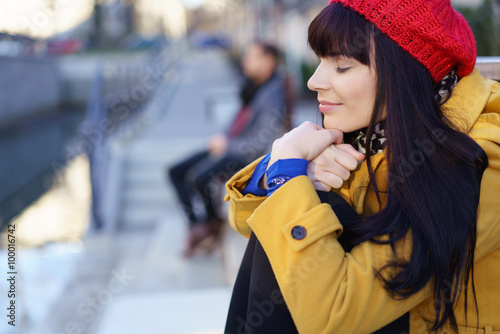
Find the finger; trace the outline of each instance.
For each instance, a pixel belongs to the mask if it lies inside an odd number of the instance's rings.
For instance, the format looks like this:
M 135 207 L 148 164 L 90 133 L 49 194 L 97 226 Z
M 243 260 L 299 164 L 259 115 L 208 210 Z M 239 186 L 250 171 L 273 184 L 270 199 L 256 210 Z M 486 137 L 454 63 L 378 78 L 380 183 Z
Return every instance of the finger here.
M 317 175 L 316 176 L 317 180 L 324 184 L 325 184 L 335 189 L 341 188 L 345 180 L 336 174 L 327 172 L 324 172 Z
M 339 188 L 343 186 L 344 181 L 349 178 L 350 174 L 346 169 L 339 165 L 335 161 L 334 166 L 331 165 L 327 166 L 327 169 L 323 168 L 325 166 L 317 165 L 319 164 L 310 163 L 307 169 L 307 174 L 309 178 L 312 182 L 319 182 L 329 186 L 331 188 Z
M 346 144 L 337 144 L 336 147 L 352 155 L 356 160 L 360 162 L 364 160 L 365 159 L 365 155 L 362 153 L 356 150 L 352 145 Z
M 343 132 L 337 129 L 326 129 L 315 123 L 309 122 L 311 121 L 307 121 L 303 123 L 303 125 L 315 128 L 319 133 L 320 131 L 322 136 L 326 134 L 327 132 L 330 139 L 330 143 L 335 144 L 339 144 L 343 143 L 343 136 L 344 136 Z
M 309 148 L 310 155 L 308 160 L 313 160 L 335 144 L 343 141 L 343 135 L 341 131 L 335 130 L 319 130 L 309 134 L 305 139 Z
M 311 183 L 313 184 L 313 185 L 316 190 L 321 191 L 327 192 L 331 190 L 331 187 L 319 181 L 315 181 Z
M 308 174 L 315 175 L 315 177 L 321 180 L 321 176 L 325 174 L 333 174 L 339 177 L 344 181 L 349 179 L 351 174 L 350 171 L 343 166 L 336 162 L 334 158 L 330 161 L 326 160 L 322 161 L 315 160 L 308 165 Z
M 317 174 L 315 170 L 316 166 L 315 167 L 313 163 L 309 163 L 307 169 L 307 174 L 315 189 L 321 191 L 329 191 L 332 189 L 329 185 L 322 182 L 317 178 Z
M 330 174 L 333 174 L 345 181 L 349 179 L 351 174 L 349 170 L 344 167 L 336 162 L 332 164 L 328 166 L 329 167 L 323 171 Z
M 325 129 L 321 126 L 315 123 L 308 121 L 307 121 L 303 123 L 310 125 L 308 126 L 312 126 L 318 130 L 323 130 Z
M 356 158 L 350 153 L 344 151 L 336 147 L 335 146 L 336 152 L 335 157 L 335 161 L 340 165 L 350 171 L 352 171 L 356 169 L 358 165 L 358 162 Z
M 330 140 L 331 143 L 336 145 L 344 143 L 343 142 L 344 135 L 342 131 L 335 129 L 324 129 L 320 131 L 322 132 L 326 132 L 329 134 Z

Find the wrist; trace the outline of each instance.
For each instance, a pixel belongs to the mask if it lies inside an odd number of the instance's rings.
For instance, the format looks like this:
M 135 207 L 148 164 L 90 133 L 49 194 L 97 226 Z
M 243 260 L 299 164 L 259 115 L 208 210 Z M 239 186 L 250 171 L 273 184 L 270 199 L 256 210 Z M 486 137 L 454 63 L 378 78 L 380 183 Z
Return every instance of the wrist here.
M 267 176 L 265 172 L 259 181 L 259 183 L 258 185 L 260 189 L 264 190 L 268 190 L 269 186 L 268 188 L 267 181 Z

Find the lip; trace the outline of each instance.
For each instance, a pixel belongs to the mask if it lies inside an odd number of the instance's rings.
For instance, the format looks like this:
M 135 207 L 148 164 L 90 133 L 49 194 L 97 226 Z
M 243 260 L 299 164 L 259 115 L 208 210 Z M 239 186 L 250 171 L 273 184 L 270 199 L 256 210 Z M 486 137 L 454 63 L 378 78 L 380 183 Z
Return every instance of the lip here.
M 327 113 L 335 109 L 336 109 L 342 105 L 341 103 L 334 103 L 322 100 L 319 101 L 319 110 L 323 113 Z

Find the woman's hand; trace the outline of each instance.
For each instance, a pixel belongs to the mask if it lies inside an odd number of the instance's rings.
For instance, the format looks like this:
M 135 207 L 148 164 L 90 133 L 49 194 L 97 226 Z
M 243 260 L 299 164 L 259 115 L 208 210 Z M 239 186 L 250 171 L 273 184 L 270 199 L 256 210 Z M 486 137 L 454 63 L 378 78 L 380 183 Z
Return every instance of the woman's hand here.
M 339 144 L 343 143 L 343 133 L 338 130 L 328 130 L 308 121 L 303 123 L 298 127 L 289 132 L 282 137 L 274 141 L 268 167 L 278 160 L 281 159 L 303 159 L 311 161 L 320 155 L 325 149 L 333 144 Z
M 348 144 L 329 145 L 321 154 L 308 164 L 307 170 L 308 176 L 317 191 L 330 191 L 332 188 L 337 189 L 341 187 L 345 181 L 349 179 L 351 171 L 357 168 L 358 162 L 364 160 L 365 156 Z
M 354 149 L 351 145 L 343 144 L 343 132 L 333 129 L 325 129 L 311 122 L 305 122 L 274 142 L 268 167 L 278 160 L 283 159 L 304 159 L 310 161 L 308 168 L 308 176 L 316 189 L 322 191 L 329 191 L 333 188 L 340 188 L 345 180 L 350 177 L 350 172 L 357 168 L 358 162 L 364 160 L 365 156 L 361 153 Z M 265 186 L 266 180 L 262 180 L 265 187 Z

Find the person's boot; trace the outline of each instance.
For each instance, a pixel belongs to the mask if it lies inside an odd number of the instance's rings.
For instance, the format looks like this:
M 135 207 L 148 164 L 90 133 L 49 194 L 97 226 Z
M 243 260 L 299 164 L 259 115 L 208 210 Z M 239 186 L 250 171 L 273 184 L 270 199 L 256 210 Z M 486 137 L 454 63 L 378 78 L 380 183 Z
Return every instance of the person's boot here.
M 221 236 L 221 231 L 223 220 L 214 218 L 209 221 L 192 225 L 188 232 L 185 246 L 183 252 L 184 257 L 188 258 L 194 256 L 196 253 L 207 254 L 211 253 L 216 247 L 220 240 Z

